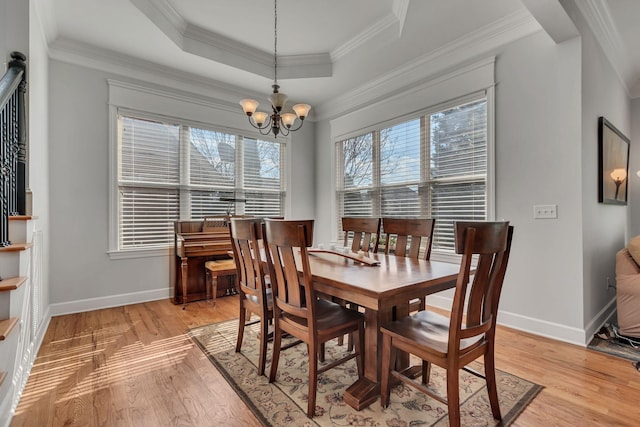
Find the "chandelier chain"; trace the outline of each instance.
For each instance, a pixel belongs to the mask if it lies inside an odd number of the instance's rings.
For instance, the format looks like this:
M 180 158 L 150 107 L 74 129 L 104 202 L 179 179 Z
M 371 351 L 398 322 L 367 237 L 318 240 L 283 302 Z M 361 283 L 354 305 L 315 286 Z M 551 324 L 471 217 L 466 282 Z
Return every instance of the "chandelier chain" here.
M 277 84 L 277 0 L 274 0 L 274 84 L 278 85 Z
M 263 135 L 268 135 L 272 133 L 275 139 L 278 135 L 287 136 L 291 132 L 299 130 L 302 126 L 305 119 L 308 115 L 311 106 L 307 104 L 295 104 L 292 108 L 295 113 L 285 112 L 284 108 L 287 100 L 287 96 L 279 91 L 277 71 L 277 42 L 278 38 L 277 31 L 278 20 L 277 5 L 277 0 L 274 0 L 274 83 L 272 86 L 273 91 L 269 98 L 271 105 L 271 114 L 264 112 L 256 111 L 259 104 L 255 99 L 244 99 L 240 101 L 244 112 L 249 118 L 249 123 Z M 293 126 L 297 118 L 299 121 L 297 126 Z

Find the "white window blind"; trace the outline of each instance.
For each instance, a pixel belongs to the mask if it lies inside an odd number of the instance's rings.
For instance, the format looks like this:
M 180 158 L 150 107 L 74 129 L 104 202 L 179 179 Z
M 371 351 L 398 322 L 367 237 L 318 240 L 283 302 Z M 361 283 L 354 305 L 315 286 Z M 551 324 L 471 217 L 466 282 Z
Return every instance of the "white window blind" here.
M 284 196 L 281 171 L 283 170 L 282 157 L 282 151 L 279 143 L 248 138 L 243 140 L 243 182 L 245 202 L 245 210 L 257 216 L 282 216 L 281 209 Z
M 457 220 L 485 220 L 487 213 L 487 104 L 486 96 L 473 101 L 411 119 L 395 125 L 337 142 L 336 153 L 338 225 L 342 216 L 428 218 L 436 218 L 433 246 L 434 251 L 453 252 L 453 222 Z M 338 240 L 343 235 L 339 229 Z
M 258 140 L 214 130 L 191 126 L 176 120 L 174 124 L 131 115 L 118 114 L 118 188 L 119 192 L 118 243 L 119 249 L 142 249 L 167 246 L 173 243 L 174 222 L 180 219 L 201 219 L 205 217 L 238 213 L 260 216 L 282 216 L 285 193 L 281 171 L 284 151 L 284 143 Z
M 141 119 L 126 117 L 119 117 L 120 133 L 119 204 L 119 240 L 122 247 L 150 247 L 167 245 L 171 240 L 172 223 L 179 218 L 179 194 L 177 190 L 180 182 L 179 169 L 179 155 L 180 149 L 179 126 Z

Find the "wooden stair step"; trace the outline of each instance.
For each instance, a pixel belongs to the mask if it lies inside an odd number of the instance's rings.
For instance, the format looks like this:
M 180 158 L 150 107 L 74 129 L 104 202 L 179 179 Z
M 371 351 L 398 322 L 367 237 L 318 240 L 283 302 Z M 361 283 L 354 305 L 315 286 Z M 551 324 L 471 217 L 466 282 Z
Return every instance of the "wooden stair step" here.
M 37 217 L 36 216 L 24 215 L 18 215 L 14 216 L 9 216 L 9 220 L 12 221 L 24 221 L 33 219 L 37 219 Z
M 5 279 L 0 280 L 0 292 L 7 291 L 11 291 L 16 289 L 26 282 L 27 278 L 26 276 L 16 276 L 18 277 L 13 277 Z
M 5 247 L 0 247 L 0 252 L 14 252 L 23 251 L 32 247 L 32 243 L 15 243 Z
M 8 319 L 0 320 L 0 341 L 1 341 L 5 340 L 18 321 L 18 317 L 13 317 Z

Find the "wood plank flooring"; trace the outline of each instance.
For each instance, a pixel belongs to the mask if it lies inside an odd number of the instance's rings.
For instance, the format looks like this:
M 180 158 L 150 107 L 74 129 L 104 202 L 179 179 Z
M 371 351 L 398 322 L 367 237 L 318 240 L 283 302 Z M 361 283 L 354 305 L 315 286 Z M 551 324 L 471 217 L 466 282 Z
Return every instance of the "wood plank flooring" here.
M 185 334 L 187 328 L 237 317 L 238 305 L 237 296 L 219 298 L 215 308 L 205 302 L 190 303 L 186 311 L 166 300 L 57 317 L 52 319 L 11 426 L 259 426 L 258 422 L 220 374 Z M 560 342 L 501 327 L 497 333 L 497 367 L 546 387 L 517 419 L 513 426 L 637 426 L 640 418 L 640 375 L 628 361 Z

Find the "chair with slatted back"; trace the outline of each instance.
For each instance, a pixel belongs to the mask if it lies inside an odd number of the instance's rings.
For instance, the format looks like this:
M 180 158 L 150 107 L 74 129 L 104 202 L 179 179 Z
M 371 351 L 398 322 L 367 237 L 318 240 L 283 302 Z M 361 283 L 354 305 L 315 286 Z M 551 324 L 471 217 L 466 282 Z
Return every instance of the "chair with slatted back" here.
M 295 221 L 279 221 L 265 220 L 266 228 L 266 244 L 272 263 L 269 269 L 274 298 L 274 335 L 273 354 L 269 382 L 275 381 L 281 349 L 282 333 L 288 333 L 306 343 L 308 348 L 309 362 L 309 381 L 307 417 L 314 417 L 318 374 L 356 357 L 359 378 L 363 375 L 364 327 L 364 315 L 327 300 L 318 298 L 314 288 L 307 250 L 312 245 L 313 220 Z M 342 335 L 354 332 L 357 336 L 355 351 L 318 369 L 318 361 L 322 343 Z
M 380 329 L 383 337 L 382 357 L 381 406 L 388 407 L 393 377 L 448 405 L 449 425 L 460 427 L 459 369 L 463 369 L 486 379 L 491 411 L 495 419 L 501 419 L 495 374 L 495 331 L 498 305 L 511 247 L 513 228 L 508 222 L 458 222 L 454 224 L 456 253 L 462 256 L 450 317 L 443 316 L 427 310 L 382 325 Z M 394 369 L 396 355 L 399 350 L 418 356 L 423 362 L 421 383 Z M 428 385 L 431 363 L 446 369 L 447 387 L 446 398 L 434 392 Z M 483 355 L 485 375 L 469 369 L 467 365 Z M 468 298 L 467 293 L 471 269 L 471 259 L 475 254 L 478 258 Z M 466 321 L 463 315 L 466 311 Z
M 343 247 L 349 247 L 354 252 L 362 251 L 367 252 L 377 252 L 381 226 L 381 219 L 369 217 L 342 217 L 341 223 L 344 234 Z M 347 304 L 351 309 L 358 310 L 358 305 L 334 298 L 334 301 L 346 306 Z M 350 339 L 348 346 L 350 352 L 353 348 L 353 341 Z M 343 337 L 338 337 L 338 344 L 343 345 Z
M 349 246 L 349 240 L 351 237 L 351 250 L 357 252 L 360 250 L 367 252 L 377 252 L 381 225 L 381 218 L 342 217 L 342 229 L 344 232 L 344 241 L 343 243 L 345 247 Z
M 256 314 L 260 319 L 260 349 L 258 367 L 259 374 L 264 375 L 266 360 L 268 325 L 273 317 L 273 300 L 271 291 L 259 258 L 259 242 L 262 238 L 262 218 L 237 218 L 231 217 L 230 222 L 230 233 L 236 269 L 240 306 L 236 352 L 240 352 L 243 340 L 245 326 L 256 322 L 247 323 L 251 318 L 252 314 Z
M 391 253 L 397 256 L 403 256 L 418 259 L 418 258 L 429 260 L 430 258 L 435 221 L 435 219 L 395 218 L 382 218 L 382 227 L 384 239 L 384 254 L 390 254 Z M 425 298 L 420 298 L 411 301 L 409 311 L 421 310 L 425 310 Z

